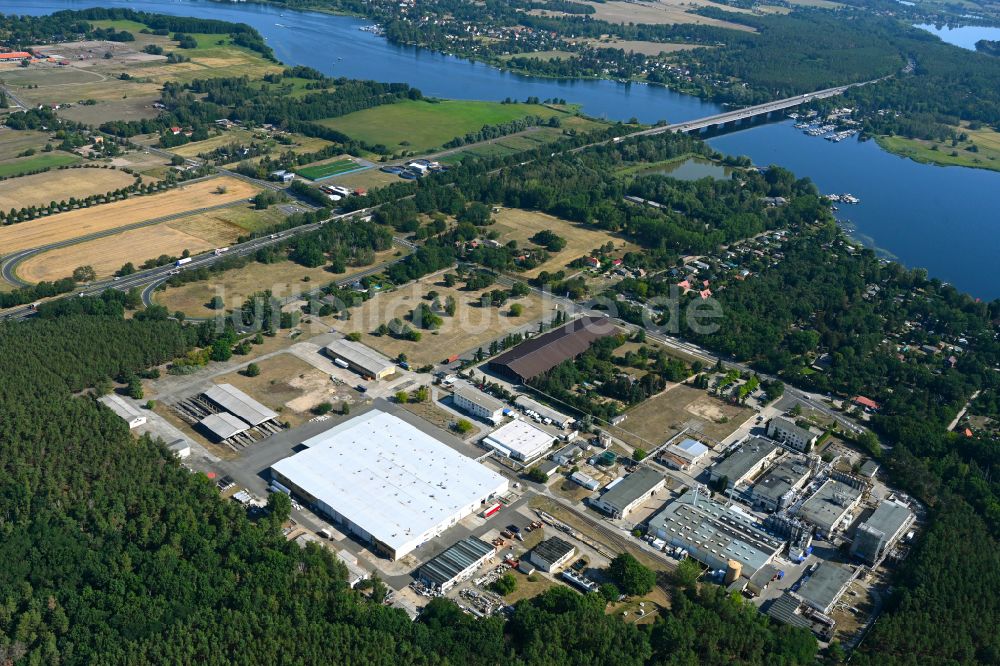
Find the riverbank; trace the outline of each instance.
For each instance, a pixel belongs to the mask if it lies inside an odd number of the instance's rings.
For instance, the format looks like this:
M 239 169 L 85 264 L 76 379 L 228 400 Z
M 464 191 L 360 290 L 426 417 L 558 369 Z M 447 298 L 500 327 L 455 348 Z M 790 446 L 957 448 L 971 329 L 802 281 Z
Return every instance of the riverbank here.
M 879 136 L 874 138 L 879 146 L 888 152 L 924 164 L 930 164 L 938 166 L 953 166 L 1000 171 L 1000 133 L 990 130 L 972 130 L 956 128 L 956 132 L 963 132 L 968 135 L 968 140 L 958 141 L 953 146 L 951 141 L 940 141 L 913 139 L 896 136 Z

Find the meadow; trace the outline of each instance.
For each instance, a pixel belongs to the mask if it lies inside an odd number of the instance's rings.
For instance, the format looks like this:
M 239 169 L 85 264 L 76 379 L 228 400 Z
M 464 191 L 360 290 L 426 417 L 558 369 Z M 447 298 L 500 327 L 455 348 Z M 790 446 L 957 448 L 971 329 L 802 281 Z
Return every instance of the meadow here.
M 405 100 L 397 103 L 375 107 L 336 118 L 324 120 L 321 124 L 342 132 L 352 138 L 373 145 L 385 145 L 389 152 L 409 151 L 423 152 L 440 147 L 455 137 L 478 131 L 485 125 L 496 125 L 533 115 L 545 117 L 564 116 L 563 112 L 541 105 L 517 104 L 504 104 L 493 102 L 456 100 L 426 101 Z

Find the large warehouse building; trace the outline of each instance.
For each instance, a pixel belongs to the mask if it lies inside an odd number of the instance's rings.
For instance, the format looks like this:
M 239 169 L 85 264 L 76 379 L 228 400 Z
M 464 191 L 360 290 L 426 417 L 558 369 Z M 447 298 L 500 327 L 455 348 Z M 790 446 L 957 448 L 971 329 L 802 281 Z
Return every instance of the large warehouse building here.
M 589 348 L 597 340 L 617 333 L 618 329 L 605 317 L 581 317 L 544 334 L 524 342 L 489 362 L 490 369 L 504 376 L 524 383 L 533 378 L 544 373 L 563 362 L 577 357 Z
M 303 442 L 305 450 L 271 466 L 272 478 L 326 516 L 371 545 L 375 551 L 393 560 L 401 558 L 480 508 L 483 503 L 508 490 L 508 481 L 429 434 L 394 415 L 378 410 L 372 410 Z
M 325 348 L 327 354 L 338 364 L 366 377 L 377 379 L 382 379 L 395 373 L 395 364 L 386 357 L 372 349 L 360 343 L 345 339 L 337 339 L 328 344 Z

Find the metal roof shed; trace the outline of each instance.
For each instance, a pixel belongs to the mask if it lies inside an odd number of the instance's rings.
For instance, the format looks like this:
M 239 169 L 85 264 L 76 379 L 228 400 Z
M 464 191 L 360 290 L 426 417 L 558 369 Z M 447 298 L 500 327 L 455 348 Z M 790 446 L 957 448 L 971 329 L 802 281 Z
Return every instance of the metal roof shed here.
M 212 387 L 204 392 L 204 396 L 214 403 L 252 426 L 256 426 L 264 422 L 277 418 L 278 414 L 255 400 L 245 393 L 230 384 L 220 384 Z
M 216 414 L 211 414 L 200 421 L 199 425 L 211 432 L 216 437 L 221 441 L 227 439 L 243 432 L 247 431 L 250 427 L 247 423 L 227 412 L 221 412 Z

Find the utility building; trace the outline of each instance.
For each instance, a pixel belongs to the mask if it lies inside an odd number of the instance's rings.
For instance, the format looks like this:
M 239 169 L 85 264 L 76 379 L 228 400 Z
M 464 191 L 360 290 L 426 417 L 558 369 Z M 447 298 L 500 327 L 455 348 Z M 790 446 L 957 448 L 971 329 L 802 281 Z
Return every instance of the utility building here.
M 592 502 L 593 506 L 614 518 L 624 518 L 633 510 L 664 487 L 666 483 L 666 478 L 658 472 L 647 467 L 640 467 L 637 471 L 623 478 L 608 489 L 597 499 Z
M 539 543 L 535 548 L 530 551 L 528 558 L 530 562 L 543 571 L 551 573 L 566 565 L 576 554 L 576 548 L 566 541 L 558 537 L 551 537 Z
M 467 537 L 453 545 L 421 566 L 416 576 L 419 580 L 429 586 L 445 593 L 456 585 L 473 576 L 480 566 L 496 553 L 495 547 L 475 537 Z
M 211 436 L 218 441 L 223 441 L 249 430 L 250 426 L 239 418 L 227 412 L 218 412 L 220 413 L 210 414 L 199 421 L 199 425 Z
M 491 361 L 488 366 L 498 374 L 523 383 L 548 371 L 564 361 L 575 358 L 587 350 L 595 341 L 617 333 L 619 329 L 606 317 L 582 317 L 522 343 Z
M 127 399 L 116 394 L 109 394 L 99 398 L 99 401 L 109 408 L 127 423 L 130 429 L 143 425 L 147 422 L 147 417 L 142 411 Z
M 307 449 L 271 466 L 272 479 L 302 499 L 316 511 L 328 517 L 371 545 L 375 551 L 393 560 L 401 558 L 482 507 L 489 500 L 507 491 L 507 480 L 452 448 L 432 435 L 394 415 L 378 410 L 372 410 L 301 443 Z
M 913 512 L 905 505 L 887 500 L 879 503 L 873 514 L 859 526 L 855 533 L 850 553 L 871 565 L 875 565 L 902 536 L 915 520 Z
M 325 348 L 326 353 L 332 358 L 337 365 L 353 371 L 365 377 L 369 377 L 377 380 L 387 377 L 395 373 L 396 365 L 386 357 L 374 350 L 360 343 L 345 339 L 338 339 L 328 344 Z

